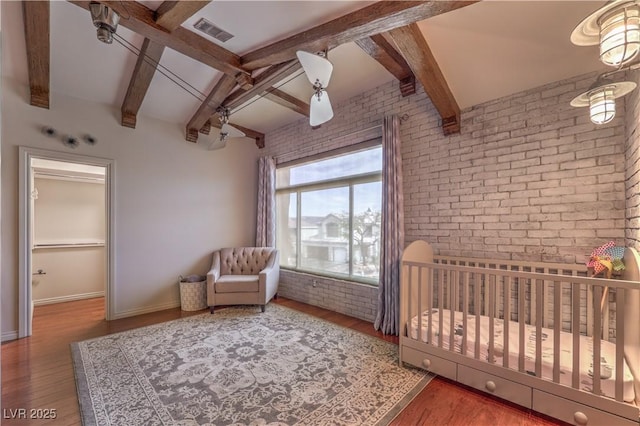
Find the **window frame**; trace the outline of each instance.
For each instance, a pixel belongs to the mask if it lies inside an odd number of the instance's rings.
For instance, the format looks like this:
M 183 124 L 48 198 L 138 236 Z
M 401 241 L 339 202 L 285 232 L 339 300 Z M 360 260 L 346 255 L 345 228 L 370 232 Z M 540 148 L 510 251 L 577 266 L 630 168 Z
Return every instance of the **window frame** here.
M 342 177 L 278 187 L 275 190 L 276 200 L 278 195 L 285 195 L 289 197 L 294 193 L 296 202 L 296 235 L 295 248 L 296 266 L 280 265 L 281 268 L 295 272 L 359 283 L 377 287 L 379 285 L 380 277 L 374 279 L 353 275 L 353 248 L 354 244 L 353 231 L 354 185 L 380 182 L 382 185 L 382 170 L 378 171 L 357 174 L 346 177 Z M 342 188 L 347 187 L 349 192 L 348 247 L 348 275 L 316 270 L 301 268 L 302 252 L 302 239 L 300 233 L 302 221 L 302 193 L 326 189 Z M 302 159 L 277 165 L 278 169 L 307 164 L 371 149 L 381 147 L 381 139 L 377 138 L 373 140 L 350 147 L 327 152 L 321 155 L 316 155 Z

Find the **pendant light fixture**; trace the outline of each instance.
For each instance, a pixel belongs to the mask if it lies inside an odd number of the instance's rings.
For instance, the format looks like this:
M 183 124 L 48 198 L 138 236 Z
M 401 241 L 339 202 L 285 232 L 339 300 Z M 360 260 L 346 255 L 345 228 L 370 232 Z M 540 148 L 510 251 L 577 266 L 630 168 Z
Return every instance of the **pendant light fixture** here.
M 574 44 L 582 46 L 600 45 L 600 59 L 605 65 L 617 67 L 623 65 L 634 59 L 640 51 L 640 0 L 615 0 L 608 3 L 585 18 L 573 31 L 571 35 L 571 40 Z
M 600 75 L 587 91 L 574 98 L 570 104 L 575 107 L 589 107 L 591 121 L 595 124 L 604 124 L 610 122 L 615 116 L 615 99 L 622 97 L 635 89 L 637 83 L 628 81 L 614 82 L 609 77 L 615 73 L 629 69 L 633 69 L 638 62 L 634 61 L 640 51 L 640 0 L 612 0 L 585 18 L 573 31 L 570 38 L 573 43 L 580 46 L 600 45 L 600 59 L 604 64 L 617 68 L 616 70 Z
M 578 107 L 589 107 L 591 121 L 595 124 L 604 124 L 610 122 L 615 116 L 615 99 L 623 96 L 635 89 L 636 83 L 627 81 L 619 82 L 614 82 L 605 78 L 598 78 L 594 84 L 585 92 L 579 95 L 570 102 L 571 106 Z

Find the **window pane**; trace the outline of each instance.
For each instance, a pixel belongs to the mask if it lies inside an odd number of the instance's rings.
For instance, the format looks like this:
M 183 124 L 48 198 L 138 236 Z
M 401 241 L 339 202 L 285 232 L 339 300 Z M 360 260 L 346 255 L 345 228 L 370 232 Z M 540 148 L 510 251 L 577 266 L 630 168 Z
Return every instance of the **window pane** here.
M 281 188 L 287 186 L 346 177 L 361 174 L 380 171 L 382 167 L 382 147 L 376 147 L 374 148 L 300 165 L 288 167 L 280 168 L 276 171 L 277 182 L 276 187 Z
M 301 268 L 311 270 L 323 271 L 332 274 L 340 274 L 349 275 L 349 251 L 348 228 L 349 194 L 348 186 L 322 190 L 301 192 L 301 227 L 300 231 L 301 247 Z
M 352 235 L 353 249 L 352 269 L 353 275 L 368 278 L 377 279 L 379 275 L 380 232 L 381 226 L 381 182 L 374 182 L 370 183 L 354 185 L 354 198 L 353 231 Z
M 296 266 L 297 242 L 297 212 L 296 193 L 276 194 L 276 213 L 277 217 L 276 230 L 276 246 L 280 253 L 280 265 L 294 267 Z

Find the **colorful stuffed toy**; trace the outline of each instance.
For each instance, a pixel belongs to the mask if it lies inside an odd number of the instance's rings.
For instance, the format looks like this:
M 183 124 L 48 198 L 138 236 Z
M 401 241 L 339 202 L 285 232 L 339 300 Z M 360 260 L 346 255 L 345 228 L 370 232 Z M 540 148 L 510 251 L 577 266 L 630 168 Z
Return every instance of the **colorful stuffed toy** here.
M 606 277 L 611 279 L 611 276 L 614 271 L 618 272 L 625 269 L 624 263 L 622 261 L 625 248 L 616 246 L 614 242 L 610 241 L 602 246 L 594 249 L 586 266 L 593 269 L 593 278 L 606 270 Z

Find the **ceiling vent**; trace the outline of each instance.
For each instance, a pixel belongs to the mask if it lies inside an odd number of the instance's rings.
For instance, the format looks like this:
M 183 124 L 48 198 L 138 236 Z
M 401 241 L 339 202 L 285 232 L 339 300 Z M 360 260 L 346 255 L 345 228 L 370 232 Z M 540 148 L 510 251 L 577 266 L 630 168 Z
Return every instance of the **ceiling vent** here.
M 223 30 L 204 18 L 201 18 L 194 24 L 194 28 L 222 42 L 225 42 L 235 36 Z

